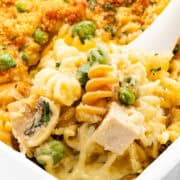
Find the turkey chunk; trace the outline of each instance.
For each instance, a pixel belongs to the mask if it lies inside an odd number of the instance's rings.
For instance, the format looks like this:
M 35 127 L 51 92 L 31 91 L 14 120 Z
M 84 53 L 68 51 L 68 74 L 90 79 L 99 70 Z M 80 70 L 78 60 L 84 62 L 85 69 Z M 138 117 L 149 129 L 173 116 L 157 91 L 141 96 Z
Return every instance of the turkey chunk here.
M 123 153 L 134 140 L 138 138 L 143 131 L 143 126 L 141 125 L 144 119 L 143 115 L 139 112 L 134 109 L 128 109 L 128 110 L 114 102 L 110 105 L 110 109 L 108 113 L 104 119 L 102 123 L 95 132 L 94 135 L 94 141 L 96 142 L 105 148 L 105 150 L 108 150 L 118 154 L 123 154 Z

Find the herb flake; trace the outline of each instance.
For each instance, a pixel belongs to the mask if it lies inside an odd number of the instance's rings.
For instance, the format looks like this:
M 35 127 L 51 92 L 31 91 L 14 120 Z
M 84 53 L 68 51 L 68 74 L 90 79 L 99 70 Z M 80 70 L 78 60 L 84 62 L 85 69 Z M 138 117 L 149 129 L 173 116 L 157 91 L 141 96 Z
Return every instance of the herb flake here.
M 56 66 L 55 64 L 56 68 L 60 67 L 61 63 L 60 62 L 56 62 Z
M 159 68 L 155 68 L 151 69 L 151 71 L 153 74 L 153 75 L 157 72 L 161 71 L 161 67 L 157 67 Z

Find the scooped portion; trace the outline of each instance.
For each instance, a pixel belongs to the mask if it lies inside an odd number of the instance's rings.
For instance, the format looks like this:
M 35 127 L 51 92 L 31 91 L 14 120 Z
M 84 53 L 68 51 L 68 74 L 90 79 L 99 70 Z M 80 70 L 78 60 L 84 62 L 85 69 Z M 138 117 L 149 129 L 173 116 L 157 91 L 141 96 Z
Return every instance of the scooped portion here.
M 27 147 L 35 147 L 41 144 L 47 139 L 48 139 L 51 133 L 51 132 L 55 127 L 58 121 L 60 111 L 60 107 L 57 105 L 52 101 L 47 98 L 46 98 L 42 96 L 38 97 L 31 97 L 27 99 L 25 99 L 9 104 L 8 109 L 10 113 L 10 116 L 12 120 L 12 130 L 13 134 L 21 145 Z

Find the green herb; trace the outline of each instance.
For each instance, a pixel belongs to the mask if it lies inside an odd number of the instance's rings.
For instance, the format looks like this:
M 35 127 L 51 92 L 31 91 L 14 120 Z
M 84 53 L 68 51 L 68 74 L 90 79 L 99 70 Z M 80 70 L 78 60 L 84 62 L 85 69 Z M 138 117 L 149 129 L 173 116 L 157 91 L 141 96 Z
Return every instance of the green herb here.
M 112 26 L 108 26 L 104 28 L 106 32 L 110 32 L 112 37 L 114 37 L 116 32 L 115 33 L 115 28 Z
M 160 54 L 156 53 L 155 52 L 154 56 L 158 56 Z
M 49 104 L 48 102 L 43 101 L 42 108 L 42 114 L 41 121 L 42 123 L 46 123 L 50 121 L 50 117 L 51 113 L 50 109 Z
M 136 98 L 134 93 L 131 89 L 127 88 L 123 88 L 119 91 L 118 95 L 119 101 L 123 104 L 127 105 L 131 105 L 134 104 Z
M 15 68 L 16 66 L 16 64 L 13 59 L 11 55 L 7 53 L 3 54 L 1 54 L 0 57 L 0 71 L 2 71 L 7 70 L 11 68 Z
M 60 67 L 61 63 L 60 62 L 56 62 L 56 68 Z
M 86 84 L 89 79 L 88 77 L 89 65 L 85 64 L 86 65 L 82 65 L 81 68 L 80 66 L 77 72 L 77 77 L 80 83 L 82 88 L 84 88 Z
M 64 2 L 69 3 L 69 0 L 63 0 Z
M 174 56 L 175 55 L 179 52 L 180 48 L 180 45 L 178 44 L 177 44 L 174 49 L 173 52 Z
M 151 72 L 154 74 L 157 72 L 161 71 L 161 67 L 157 67 L 159 68 L 155 68 L 151 69 Z
M 19 13 L 21 13 L 26 12 L 27 8 L 27 4 L 24 2 L 19 2 L 16 4 L 16 8 Z
M 22 54 L 21 59 L 24 61 L 28 61 L 29 58 L 27 54 Z
M 47 43 L 48 39 L 49 38 L 48 33 L 47 33 L 39 28 L 37 29 L 36 30 L 33 34 L 33 39 L 34 37 L 35 42 L 41 45 L 45 45 L 43 44 Z
M 92 21 L 83 21 L 81 22 L 80 22 L 75 25 L 74 26 L 72 30 L 72 37 L 79 36 L 80 39 L 82 43 L 85 43 L 85 40 L 88 40 L 94 37 L 95 33 L 96 26 L 95 25 Z
M 167 89 L 168 88 L 163 86 L 162 88 L 164 91 L 167 90 Z
M 106 11 L 110 11 L 110 10 L 114 11 L 115 9 L 114 5 L 112 3 L 108 2 L 109 3 L 105 3 L 104 8 Z
M 50 165 L 52 166 L 57 164 L 64 156 L 64 154 L 65 148 L 62 142 L 58 140 L 52 139 L 54 138 L 50 138 L 49 140 L 41 145 L 35 149 L 34 153 L 34 157 L 35 157 L 38 163 L 44 166 L 46 165 Z
M 121 33 L 124 35 L 128 35 L 128 33 L 129 32 L 125 31 Z
M 126 87 L 135 87 L 137 83 L 137 82 L 133 77 L 129 76 L 125 76 L 122 82 L 118 83 L 121 85 L 119 86 Z
M 2 44 L 2 48 L 0 49 L 5 50 L 8 48 L 9 44 Z
M 105 48 L 106 47 L 101 46 L 97 46 L 99 47 L 90 50 L 88 54 L 88 62 L 90 66 L 94 65 L 95 64 L 107 64 L 107 52 Z
M 16 36 L 12 36 L 10 39 L 13 41 L 14 40 L 18 37 Z
M 90 10 L 94 10 L 96 6 L 97 2 L 96 4 L 95 0 L 87 0 L 87 1 L 89 5 Z

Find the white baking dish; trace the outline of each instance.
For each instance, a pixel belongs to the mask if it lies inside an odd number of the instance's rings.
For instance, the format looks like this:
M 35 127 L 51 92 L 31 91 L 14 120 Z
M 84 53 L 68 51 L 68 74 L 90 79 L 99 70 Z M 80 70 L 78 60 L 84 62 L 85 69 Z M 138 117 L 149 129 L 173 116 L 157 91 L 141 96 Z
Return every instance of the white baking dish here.
M 11 148 L 4 144 L 0 142 L 0 179 L 5 180 L 55 180 L 55 178 L 47 173 L 45 171 L 29 160 L 23 155 L 11 149 Z M 149 166 L 144 171 L 137 179 L 138 180 L 179 180 L 180 178 L 180 137 Z
M 18 152 L 17 152 L 6 145 L 4 143 L 0 142 L 0 180 L 56 180 L 56 178 L 55 178 L 42 169 L 34 163 L 29 160 L 22 154 Z M 140 176 L 135 179 L 140 180 L 180 180 L 180 138 L 179 138 L 169 147 L 152 163 L 148 166 Z

